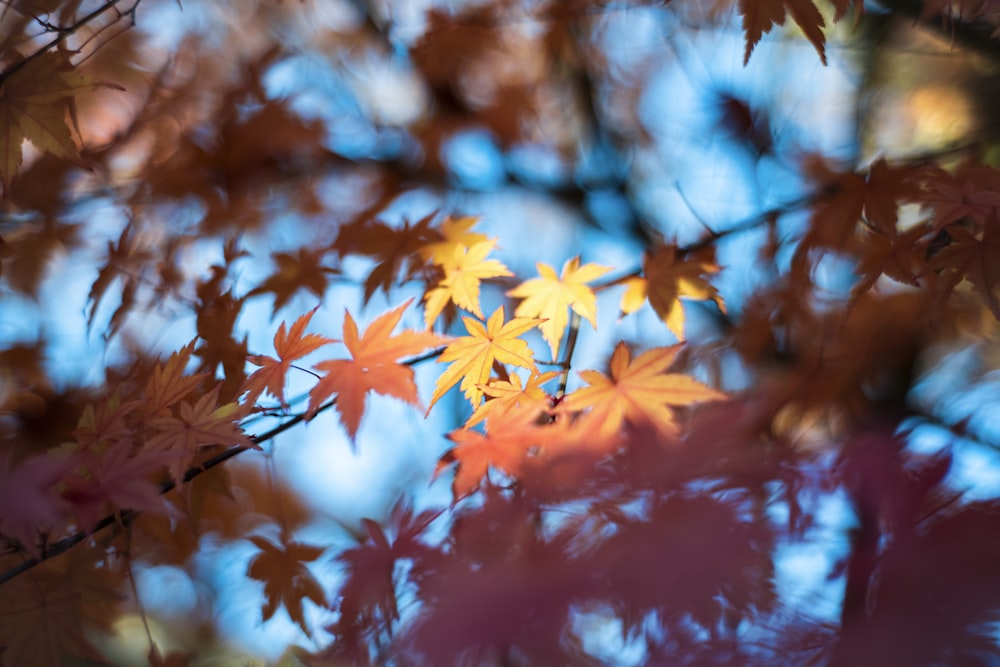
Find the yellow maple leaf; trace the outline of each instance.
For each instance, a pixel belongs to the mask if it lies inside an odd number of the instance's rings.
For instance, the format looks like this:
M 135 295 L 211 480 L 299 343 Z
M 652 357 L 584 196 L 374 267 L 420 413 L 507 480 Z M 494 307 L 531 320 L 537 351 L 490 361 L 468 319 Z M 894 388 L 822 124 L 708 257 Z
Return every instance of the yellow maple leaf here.
M 545 373 L 532 372 L 525 385 L 518 374 L 511 374 L 510 381 L 495 380 L 485 385 L 480 385 L 480 389 L 489 399 L 477 408 L 465 425 L 466 429 L 486 419 L 518 409 L 532 411 L 536 414 L 549 407 L 549 395 L 541 386 L 560 375 L 559 371 L 550 371 Z
M 412 368 L 397 362 L 401 357 L 417 354 L 428 348 L 443 344 L 448 339 L 429 332 L 406 330 L 396 335 L 390 335 L 401 319 L 402 313 L 413 300 L 409 300 L 402 305 L 376 318 L 361 336 L 351 314 L 346 313 L 343 328 L 343 342 L 351 356 L 351 359 L 337 359 L 319 362 L 313 368 L 327 372 L 311 390 L 307 415 L 310 419 L 326 399 L 333 394 L 337 395 L 336 408 L 352 441 L 360 425 L 368 393 L 374 391 L 379 394 L 393 396 L 413 405 L 420 405 Z
M 554 359 L 558 357 L 560 343 L 568 322 L 568 312 L 570 308 L 596 327 L 596 294 L 585 284 L 595 280 L 610 271 L 610 267 L 588 264 L 580 266 L 578 257 L 574 257 L 564 264 L 561 277 L 557 276 L 553 268 L 543 263 L 536 264 L 540 277 L 525 281 L 506 294 L 523 299 L 515 311 L 516 317 L 540 317 L 546 319 L 539 327 L 544 339 L 548 342 Z
M 479 301 L 480 283 L 482 279 L 513 275 L 504 264 L 497 260 L 486 258 L 496 244 L 496 239 L 474 244 L 467 249 L 461 243 L 452 247 L 452 256 L 440 264 L 446 274 L 434 289 L 428 291 L 425 297 L 425 323 L 429 329 L 449 301 L 479 317 L 484 318 Z
M 725 306 L 721 297 L 705 276 L 720 271 L 712 258 L 703 253 L 678 258 L 677 248 L 673 245 L 660 247 L 646 256 L 643 267 L 643 276 L 625 280 L 626 289 L 619 304 L 622 314 L 629 314 L 639 309 L 648 298 L 650 305 L 678 340 L 684 341 L 684 312 L 680 299 L 713 300 L 721 311 L 725 313 Z
M 22 142 L 27 137 L 38 149 L 66 159 L 80 160 L 78 146 L 66 118 L 75 118 L 74 95 L 106 85 L 94 82 L 75 70 L 67 52 L 51 51 L 31 58 L 15 68 L 0 84 L 0 180 L 6 193 L 22 159 Z
M 677 427 L 671 406 L 684 406 L 705 401 L 726 399 L 725 394 L 684 375 L 664 372 L 674 361 L 681 346 L 659 347 L 646 351 L 633 360 L 627 346 L 620 341 L 614 350 L 610 363 L 610 377 L 593 370 L 580 371 L 580 376 L 590 385 L 566 395 L 560 407 L 568 411 L 590 410 L 591 416 L 597 419 L 599 432 L 603 435 L 617 431 L 625 422 L 649 424 L 665 435 L 676 435 Z
M 469 231 L 478 221 L 479 217 L 469 216 L 454 218 L 449 215 L 438 228 L 444 240 L 429 243 L 420 250 L 421 255 L 435 264 L 444 265 L 453 257 L 456 248 L 459 247 L 467 249 L 476 244 L 489 241 L 486 235 Z
M 438 363 L 453 362 L 438 379 L 428 410 L 453 386 L 461 380 L 460 387 L 473 406 L 477 407 L 483 398 L 483 390 L 479 387 L 487 382 L 494 361 L 524 368 L 537 372 L 532 352 L 526 341 L 518 337 L 542 321 L 531 318 L 515 318 L 504 324 L 504 309 L 501 305 L 489 318 L 485 324 L 469 317 L 462 317 L 469 335 L 458 338 L 447 347 L 438 359 Z

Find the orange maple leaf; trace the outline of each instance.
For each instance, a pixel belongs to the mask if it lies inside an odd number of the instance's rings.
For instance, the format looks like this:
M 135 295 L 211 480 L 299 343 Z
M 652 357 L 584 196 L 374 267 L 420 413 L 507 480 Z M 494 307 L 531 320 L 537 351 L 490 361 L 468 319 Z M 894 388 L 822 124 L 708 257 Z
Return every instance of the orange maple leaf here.
M 752 52 L 764 33 L 770 32 L 774 25 L 784 25 L 787 10 L 817 51 L 823 64 L 827 64 L 825 53 L 825 37 L 822 29 L 825 25 L 822 15 L 811 0 L 739 0 L 739 11 L 743 18 L 743 27 L 746 34 L 746 43 L 744 65 L 748 63 Z
M 155 417 L 147 421 L 149 427 L 157 431 L 146 443 L 147 449 L 179 452 L 177 457 L 170 462 L 170 471 L 175 482 L 181 483 L 186 469 L 193 463 L 199 447 L 219 445 L 226 446 L 240 446 L 252 449 L 261 449 L 250 438 L 245 435 L 236 423 L 243 415 L 244 409 L 236 403 L 218 405 L 218 395 L 221 384 L 192 404 L 187 401 L 180 403 L 178 416 Z
M 725 313 L 725 305 L 721 297 L 705 276 L 719 271 L 710 250 L 685 256 L 678 256 L 677 247 L 672 245 L 664 245 L 647 254 L 644 261 L 642 277 L 631 278 L 625 282 L 626 288 L 619 305 L 623 314 L 633 313 L 648 299 L 651 306 L 678 340 L 684 340 L 684 313 L 680 299 L 713 300 L 721 311 Z
M 558 429 L 555 425 L 539 424 L 536 414 L 521 410 L 513 410 L 489 418 L 485 434 L 465 427 L 454 431 L 446 436 L 456 445 L 440 459 L 434 474 L 435 478 L 445 468 L 454 463 L 458 465 L 452 486 L 453 498 L 457 500 L 477 489 L 490 468 L 499 469 L 514 477 L 518 476 L 524 461 L 531 451 L 543 446 L 547 440 L 555 434 Z
M 490 317 L 484 327 L 483 323 L 468 317 L 462 317 L 469 336 L 461 337 L 450 344 L 438 359 L 438 363 L 453 362 L 438 379 L 428 410 L 453 386 L 461 381 L 460 387 L 475 408 L 483 398 L 483 390 L 479 387 L 487 382 L 494 361 L 521 367 L 537 372 L 532 352 L 526 341 L 518 337 L 539 324 L 542 320 L 531 318 L 515 318 L 504 324 L 504 309 L 501 305 Z
M 540 277 L 526 281 L 507 293 L 507 295 L 525 299 L 515 309 L 515 317 L 540 317 L 546 320 L 539 327 L 544 339 L 548 342 L 554 359 L 558 357 L 560 343 L 568 322 L 568 310 L 572 309 L 596 328 L 596 294 L 585 284 L 595 280 L 610 271 L 610 267 L 588 264 L 580 266 L 578 256 L 564 263 L 561 276 L 557 276 L 553 268 L 540 262 L 536 266 Z
M 589 410 L 600 425 L 598 429 L 603 436 L 616 431 L 626 422 L 649 424 L 665 435 L 674 436 L 678 429 L 671 406 L 684 406 L 705 401 L 726 399 L 725 394 L 684 375 L 664 372 L 674 361 L 681 346 L 659 347 L 646 351 L 633 360 L 625 343 L 620 341 L 614 350 L 610 363 L 610 377 L 593 370 L 580 371 L 580 376 L 590 385 L 567 395 L 561 404 L 561 409 L 569 411 Z
M 412 299 L 402 305 L 378 317 L 360 337 L 356 323 L 349 313 L 344 314 L 343 342 L 351 355 L 351 359 L 336 359 L 317 363 L 313 368 L 327 372 L 310 392 L 308 416 L 312 417 L 324 401 L 333 394 L 337 394 L 336 408 L 351 439 L 355 437 L 363 415 L 367 394 L 371 391 L 395 397 L 414 405 L 420 405 L 412 368 L 398 363 L 400 357 L 417 354 L 429 348 L 445 343 L 448 339 L 432 333 L 407 330 L 395 336 L 390 335 Z
M 282 322 L 273 339 L 274 347 L 279 359 L 264 355 L 253 355 L 249 357 L 249 362 L 262 367 L 247 378 L 239 393 L 249 392 L 244 401 L 246 405 L 253 406 L 262 392 L 266 391 L 278 399 L 283 407 L 287 407 L 284 395 L 285 377 L 293 361 L 335 341 L 317 334 L 304 334 L 306 328 L 318 308 L 318 306 L 297 319 L 290 330 L 286 331 L 286 323 Z
M 208 374 L 201 373 L 185 376 L 184 372 L 194 349 L 195 341 L 191 341 L 187 346 L 171 354 L 165 365 L 157 364 L 145 387 L 145 396 L 148 402 L 142 407 L 148 414 L 155 415 L 164 411 L 173 406 L 195 389 Z
M 425 296 L 425 324 L 429 329 L 449 301 L 481 318 L 484 318 L 479 301 L 480 283 L 482 279 L 514 275 L 498 260 L 486 258 L 496 244 L 496 239 L 475 244 L 467 249 L 462 245 L 455 245 L 452 250 L 452 255 L 440 264 L 445 274 L 436 287 L 428 291 Z
M 248 538 L 260 551 L 249 563 L 246 576 L 265 583 L 266 601 L 262 609 L 262 618 L 265 622 L 272 617 L 279 605 L 283 605 L 291 618 L 307 636 L 311 635 L 304 618 L 302 603 L 305 598 L 323 607 L 326 603 L 322 586 L 303 563 L 314 561 L 324 552 L 326 548 L 294 542 L 289 542 L 277 545 L 262 537 L 254 536 Z

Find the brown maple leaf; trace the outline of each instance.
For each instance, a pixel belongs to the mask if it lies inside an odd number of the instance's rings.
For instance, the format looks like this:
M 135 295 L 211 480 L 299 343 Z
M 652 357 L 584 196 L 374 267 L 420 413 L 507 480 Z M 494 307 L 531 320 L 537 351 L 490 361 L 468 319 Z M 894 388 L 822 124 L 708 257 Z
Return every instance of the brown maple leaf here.
M 431 243 L 441 240 L 441 234 L 430 226 L 435 212 L 412 224 L 404 220 L 402 227 L 394 227 L 378 220 L 363 220 L 341 227 L 333 247 L 343 256 L 347 254 L 361 254 L 373 257 L 378 262 L 364 282 L 364 304 L 368 302 L 376 290 L 380 289 L 387 294 L 401 273 L 404 280 L 411 279 L 424 264 L 420 257 L 421 250 Z
M 811 0 L 738 0 L 739 11 L 743 18 L 743 27 L 746 34 L 746 42 L 744 65 L 746 65 L 754 48 L 759 42 L 763 34 L 770 32 L 774 25 L 784 26 L 787 11 L 815 48 L 823 64 L 827 64 L 825 52 L 825 39 L 823 29 L 825 23 L 821 14 Z
M 249 292 L 248 297 L 270 292 L 275 295 L 273 313 L 277 313 L 299 290 L 306 289 L 319 298 L 323 297 L 326 291 L 329 275 L 338 273 L 338 269 L 325 266 L 322 263 L 328 251 L 324 249 L 310 249 L 303 247 L 298 250 L 297 254 L 287 253 L 276 253 L 272 254 L 277 270 L 260 285 Z
M 34 586 L 22 586 L 17 595 L 5 600 L 5 591 L 0 590 L 0 640 L 3 644 L 1 656 L 3 666 L 60 667 L 67 664 L 66 656 L 103 662 L 101 655 L 90 643 L 84 633 L 82 615 L 79 608 L 80 594 L 73 590 L 40 591 L 36 582 Z
M 968 280 L 980 294 L 984 302 L 996 318 L 1000 321 L 1000 301 L 997 296 L 996 289 L 1000 284 L 1000 219 L 995 211 L 988 216 L 979 234 L 954 224 L 947 229 L 952 241 L 949 245 L 935 254 L 929 263 L 929 268 L 938 272 L 936 290 L 941 298 L 945 299 L 964 280 Z
M 262 617 L 265 622 L 272 617 L 279 605 L 284 606 L 289 616 L 308 637 L 312 635 L 304 619 L 302 604 L 305 599 L 311 600 L 315 605 L 325 606 L 326 602 L 321 584 L 309 571 L 303 563 L 315 561 L 324 552 L 326 548 L 294 542 L 275 544 L 263 537 L 253 536 L 248 538 L 260 551 L 249 563 L 246 576 L 265 583 L 265 603 L 262 609 Z
M 69 60 L 71 54 L 66 51 L 51 51 L 31 58 L 7 69 L 8 75 L 0 84 L 0 179 L 5 193 L 9 193 L 10 184 L 22 161 L 22 143 L 26 137 L 39 149 L 61 158 L 80 161 L 78 141 L 66 120 L 67 116 L 75 119 L 75 95 L 107 85 L 94 82 L 79 73 Z
M 718 272 L 719 268 L 714 262 L 714 252 L 710 249 L 690 254 L 680 254 L 675 245 L 663 245 L 647 253 L 643 265 L 643 275 L 626 281 L 626 290 L 621 298 L 620 308 L 623 314 L 633 313 L 648 299 L 650 305 L 678 340 L 684 340 L 684 312 L 680 299 L 712 300 L 724 314 L 725 304 L 715 288 L 707 279 L 707 275 Z

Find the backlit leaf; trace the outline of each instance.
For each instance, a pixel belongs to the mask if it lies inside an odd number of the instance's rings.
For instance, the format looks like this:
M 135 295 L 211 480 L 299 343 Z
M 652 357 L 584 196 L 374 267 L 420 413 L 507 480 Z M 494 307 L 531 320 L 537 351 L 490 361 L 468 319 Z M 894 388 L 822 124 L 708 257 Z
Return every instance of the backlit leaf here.
M 635 424 L 643 423 L 652 426 L 666 436 L 677 435 L 678 429 L 671 407 L 692 405 L 699 402 L 724 399 L 727 395 L 684 375 L 665 372 L 674 362 L 680 346 L 652 348 L 632 360 L 627 346 L 619 341 L 610 360 L 610 376 L 591 370 L 580 371 L 580 375 L 589 385 L 567 395 L 562 402 L 561 408 L 570 411 L 590 410 L 595 417 L 599 417 L 601 432 L 615 432 L 627 422 Z
M 336 408 L 349 435 L 354 440 L 364 412 L 367 395 L 370 391 L 395 397 L 413 405 L 420 405 L 412 368 L 397 362 L 402 357 L 418 354 L 429 348 L 445 343 L 447 339 L 432 333 L 407 330 L 396 335 L 392 334 L 410 300 L 403 305 L 379 316 L 360 337 L 357 326 L 350 313 L 346 313 L 343 328 L 343 342 L 351 355 L 351 359 L 337 359 L 319 362 L 313 367 L 326 373 L 310 392 L 309 414 L 313 415 L 328 397 L 337 394 Z
M 596 294 L 586 285 L 608 272 L 611 268 L 591 264 L 579 265 L 579 257 L 574 257 L 564 264 L 561 276 L 557 276 L 552 267 L 542 263 L 536 265 L 540 277 L 523 282 L 513 290 L 508 291 L 507 295 L 524 299 L 515 310 L 515 317 L 539 317 L 547 320 L 538 326 L 544 338 L 549 344 L 554 359 L 558 358 L 561 340 L 567 325 L 570 308 L 596 328 Z
M 519 337 L 542 321 L 531 318 L 515 318 L 504 324 L 504 309 L 501 305 L 490 317 L 485 324 L 469 317 L 462 317 L 469 336 L 461 337 L 450 344 L 438 359 L 438 363 L 453 362 L 438 379 L 428 410 L 453 386 L 461 381 L 460 387 L 473 406 L 477 407 L 483 398 L 483 390 L 479 387 L 487 382 L 494 361 L 537 371 L 532 352 L 527 343 Z

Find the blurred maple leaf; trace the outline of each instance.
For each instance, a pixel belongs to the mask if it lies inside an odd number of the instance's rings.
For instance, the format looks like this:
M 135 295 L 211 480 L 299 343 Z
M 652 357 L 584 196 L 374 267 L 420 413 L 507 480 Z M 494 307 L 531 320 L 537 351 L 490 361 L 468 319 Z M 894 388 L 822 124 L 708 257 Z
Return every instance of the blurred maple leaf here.
M 526 341 L 518 337 L 539 324 L 541 320 L 530 318 L 515 318 L 504 324 L 504 309 L 501 305 L 489 318 L 485 326 L 480 322 L 468 317 L 462 317 L 469 336 L 461 337 L 450 344 L 438 359 L 438 363 L 453 362 L 438 379 L 428 410 L 453 386 L 461 380 L 461 388 L 474 407 L 478 406 L 483 396 L 483 390 L 479 387 L 487 382 L 494 361 L 521 367 L 537 372 L 532 352 Z
M 28 59 L 9 67 L 0 83 L 0 178 L 5 194 L 9 192 L 11 182 L 22 161 L 22 142 L 27 137 L 38 149 L 62 158 L 80 161 L 80 155 L 76 140 L 66 120 L 67 113 L 75 121 L 75 95 L 107 85 L 94 82 L 78 72 L 69 60 L 71 53 L 63 51 L 52 51 Z
M 550 440 L 558 436 L 558 426 L 538 423 L 538 413 L 525 410 L 511 410 L 488 417 L 486 424 L 485 434 L 465 427 L 448 433 L 448 438 L 456 444 L 439 460 L 434 476 L 453 463 L 458 463 L 458 468 L 452 484 L 453 497 L 456 501 L 474 491 L 486 475 L 490 467 L 497 468 L 514 477 L 519 477 L 522 463 L 532 449 L 541 447 Z
M 610 377 L 593 370 L 580 371 L 580 375 L 589 385 L 565 396 L 560 407 L 565 410 L 578 411 L 589 409 L 599 420 L 601 433 L 616 432 L 625 422 L 649 424 L 666 436 L 676 436 L 678 429 L 671 406 L 685 406 L 700 402 L 726 399 L 725 394 L 684 375 L 664 372 L 674 361 L 681 346 L 661 347 L 648 350 L 632 360 L 628 347 L 620 341 L 615 349 L 610 362 Z
M 468 249 L 472 246 L 490 240 L 486 235 L 469 231 L 478 221 L 479 217 L 469 216 L 454 218 L 449 216 L 441 223 L 439 230 L 444 240 L 430 242 L 420 250 L 421 255 L 434 263 L 442 265 L 448 262 L 454 255 L 456 247 Z
M 484 279 L 513 275 L 501 261 L 493 259 L 485 259 L 497 243 L 495 239 L 478 243 L 468 248 L 460 244 L 453 245 L 451 256 L 442 260 L 439 264 L 443 268 L 445 275 L 434 288 L 428 291 L 425 296 L 425 323 L 429 329 L 449 301 L 481 318 L 484 318 L 479 299 L 480 281 Z
M 825 39 L 822 29 L 825 25 L 822 15 L 811 0 L 739 0 L 739 11 L 743 18 L 743 28 L 746 34 L 746 45 L 743 65 L 746 65 L 754 48 L 759 42 L 763 34 L 770 32 L 774 25 L 784 26 L 787 10 L 817 51 L 823 64 L 827 64 L 825 52 Z
M 261 449 L 250 438 L 246 436 L 235 422 L 243 416 L 244 407 L 236 403 L 218 405 L 219 384 L 213 390 L 205 394 L 194 405 L 187 401 L 180 403 L 178 415 L 155 417 L 148 420 L 149 427 L 157 431 L 146 443 L 147 449 L 175 451 L 180 455 L 171 462 L 170 469 L 174 481 L 180 484 L 188 466 L 193 463 L 198 448 L 215 445 L 230 446 L 240 446 L 250 449 Z
M 262 609 L 262 618 L 265 622 L 272 617 L 279 605 L 283 605 L 291 618 L 307 636 L 312 636 L 304 618 L 302 603 L 305 598 L 320 606 L 325 606 L 326 602 L 321 584 L 303 564 L 314 561 L 325 551 L 324 547 L 313 546 L 295 542 L 287 542 L 277 545 L 262 537 L 254 536 L 247 538 L 261 551 L 249 561 L 247 576 L 265 584 L 264 592 L 267 599 Z
M 38 538 L 40 533 L 48 531 L 59 523 L 70 506 L 57 490 L 57 484 L 79 463 L 76 456 L 40 455 L 20 461 L 15 467 L 11 450 L 6 448 L 0 455 L 0 535 L 16 540 L 29 554 L 39 554 Z
M 64 653 L 80 658 L 87 658 L 99 664 L 104 663 L 102 657 L 87 639 L 84 633 L 79 605 L 80 593 L 74 590 L 57 590 L 46 592 L 38 588 L 37 581 L 33 586 L 22 586 L 16 595 L 12 593 L 9 598 L 5 595 L 0 596 L 0 640 L 3 644 L 2 663 L 3 667 L 61 667 L 65 664 Z
M 570 308 L 596 328 L 596 295 L 586 284 L 604 275 L 611 268 L 592 264 L 579 265 L 579 257 L 574 257 L 564 264 L 561 276 L 557 276 L 553 268 L 540 262 L 536 266 L 540 277 L 523 282 L 513 290 L 508 291 L 507 295 L 524 299 L 515 310 L 516 317 L 539 317 L 546 320 L 538 326 L 544 338 L 548 343 L 554 359 L 558 358 L 561 340 L 568 322 L 568 312 Z
M 194 390 L 209 373 L 201 373 L 185 376 L 184 372 L 193 352 L 195 341 L 192 341 L 182 349 L 172 353 L 165 364 L 157 363 L 146 385 L 144 393 L 147 401 L 143 408 L 148 414 L 153 415 L 163 413 Z
M 930 268 L 938 271 L 939 282 L 936 286 L 936 290 L 943 300 L 964 280 L 968 280 L 980 294 L 984 302 L 996 318 L 1000 321 L 1000 302 L 995 291 L 1000 282 L 1000 264 L 996 259 L 1000 254 L 1000 219 L 995 210 L 987 218 L 979 235 L 956 224 L 947 229 L 952 242 L 936 254 L 929 263 Z
M 274 253 L 272 256 L 278 269 L 260 285 L 249 292 L 248 297 L 269 292 L 275 293 L 273 312 L 277 313 L 299 289 L 307 289 L 319 298 L 324 296 L 328 282 L 327 275 L 339 273 L 337 269 L 321 265 L 327 251 L 323 249 L 311 250 L 304 247 L 299 249 L 297 255 L 289 253 Z
M 403 312 L 413 300 L 409 300 L 402 305 L 376 318 L 361 337 L 351 314 L 346 313 L 343 329 L 343 342 L 351 355 L 351 359 L 338 359 L 319 362 L 313 368 L 327 372 L 310 392 L 308 415 L 312 416 L 330 395 L 337 393 L 336 407 L 352 442 L 357 432 L 364 410 L 368 392 L 374 391 L 380 394 L 393 396 L 413 405 L 420 405 L 412 368 L 398 363 L 400 357 L 417 354 L 428 348 L 443 344 L 447 339 L 432 333 L 407 330 L 395 336 L 390 334 L 399 322 Z
M 664 245 L 647 254 L 644 260 L 642 277 L 629 278 L 625 283 L 626 289 L 619 305 L 623 314 L 629 314 L 639 309 L 646 300 L 678 340 L 684 340 L 684 314 L 680 298 L 711 300 L 725 313 L 725 304 L 715 288 L 708 281 L 704 275 L 718 272 L 719 268 L 714 262 L 714 254 L 710 250 L 679 256 L 677 246 Z
M 304 334 L 305 330 L 319 306 L 297 319 L 290 329 L 286 331 L 286 323 L 282 322 L 272 341 L 279 359 L 264 355 L 250 355 L 249 362 L 262 367 L 247 378 L 239 393 L 248 392 L 244 400 L 245 405 L 254 405 L 261 394 L 266 391 L 278 399 L 283 407 L 288 407 L 284 395 L 285 377 L 293 361 L 302 357 L 321 347 L 336 341 L 317 334 Z
M 422 266 L 423 262 L 415 261 L 422 249 L 430 243 L 440 240 L 440 233 L 430 226 L 435 214 L 433 213 L 412 224 L 405 220 L 402 227 L 393 227 L 380 221 L 364 219 L 341 227 L 333 247 L 343 256 L 349 254 L 362 254 L 375 258 L 378 262 L 364 282 L 364 303 L 366 304 L 377 289 L 388 292 L 404 266 L 403 279 L 411 279 Z

